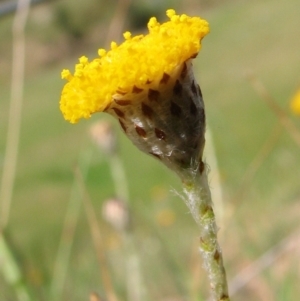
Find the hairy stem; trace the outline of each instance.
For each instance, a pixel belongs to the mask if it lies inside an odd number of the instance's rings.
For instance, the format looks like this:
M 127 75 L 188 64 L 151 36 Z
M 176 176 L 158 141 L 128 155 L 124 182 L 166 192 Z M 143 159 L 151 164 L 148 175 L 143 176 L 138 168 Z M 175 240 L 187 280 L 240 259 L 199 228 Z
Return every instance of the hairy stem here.
M 225 268 L 224 269 L 222 254 L 220 247 L 217 240 L 217 229 L 214 212 L 212 206 L 211 192 L 208 183 L 206 167 L 204 165 L 204 170 L 200 170 L 197 174 L 183 182 L 184 192 L 187 196 L 186 203 L 199 227 L 200 231 L 200 251 L 203 258 L 204 266 L 207 271 L 212 293 L 212 300 L 217 301 L 229 301 L 228 291 Z

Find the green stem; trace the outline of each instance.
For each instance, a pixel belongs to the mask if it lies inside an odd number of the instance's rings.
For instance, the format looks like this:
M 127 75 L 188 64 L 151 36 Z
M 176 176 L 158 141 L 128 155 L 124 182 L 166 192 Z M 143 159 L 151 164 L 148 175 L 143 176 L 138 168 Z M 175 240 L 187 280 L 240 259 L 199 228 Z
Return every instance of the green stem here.
M 27 287 L 24 282 L 24 278 L 22 274 L 21 270 L 9 245 L 5 238 L 3 233 L 0 232 L 0 271 L 3 275 L 8 284 L 14 289 L 16 294 L 19 301 L 27 301 L 32 300 Z
M 224 269 L 222 254 L 220 247 L 217 240 L 217 229 L 214 212 L 213 213 L 211 194 L 208 182 L 206 166 L 202 172 L 197 172 L 197 174 L 183 182 L 184 192 L 187 196 L 186 203 L 199 227 L 200 231 L 200 251 L 202 255 L 205 269 L 207 270 L 209 280 L 212 292 L 213 301 L 229 301 L 229 300 L 225 268 Z

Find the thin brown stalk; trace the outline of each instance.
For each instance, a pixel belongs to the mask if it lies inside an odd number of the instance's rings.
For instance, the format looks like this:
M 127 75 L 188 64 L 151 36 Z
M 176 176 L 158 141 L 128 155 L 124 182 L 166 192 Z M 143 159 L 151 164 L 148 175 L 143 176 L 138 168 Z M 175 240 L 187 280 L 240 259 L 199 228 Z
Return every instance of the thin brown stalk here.
M 118 301 L 117 297 L 113 288 L 112 282 L 106 257 L 103 245 L 101 231 L 100 233 L 97 217 L 85 185 L 84 179 L 82 174 L 78 166 L 76 166 L 74 172 L 75 178 L 78 184 L 82 200 L 89 225 L 94 245 L 97 255 L 99 265 L 103 283 L 107 298 L 108 301 Z
M 300 147 L 300 132 L 299 130 L 292 121 L 288 115 L 276 102 L 267 90 L 263 84 L 258 78 L 253 75 L 249 75 L 251 76 L 248 76 L 249 81 L 254 89 L 261 98 L 269 107 L 275 114 L 281 124 L 287 131 L 296 144 Z
M 126 14 L 131 3 L 131 0 L 119 0 L 117 3 L 114 15 L 110 23 L 106 37 L 106 41 L 105 44 L 107 45 L 113 40 L 120 37 L 121 36 L 124 25 L 126 18 Z
M 3 230 L 8 223 L 10 212 L 15 179 L 18 154 L 20 130 L 21 124 L 21 117 L 23 98 L 24 75 L 25 63 L 25 36 L 24 32 L 30 5 L 30 0 L 18 0 L 17 7 L 12 27 L 13 41 L 12 70 L 11 93 L 10 105 L 8 119 L 8 128 L 3 170 L 1 185 L 0 195 L 1 205 L 0 226 Z
M 73 184 L 64 222 L 61 236 L 55 261 L 53 271 L 53 277 L 51 285 L 51 293 L 53 300 L 61 300 L 67 276 L 69 263 L 76 229 L 81 209 L 82 202 L 81 202 L 78 190 L 78 186 L 74 178 L 74 182 Z M 78 163 L 83 171 L 83 176 L 85 176 L 90 165 L 91 158 L 92 154 L 91 151 L 83 153 L 80 157 Z
M 248 187 L 250 187 L 253 179 L 262 165 L 263 163 L 270 153 L 279 139 L 282 128 L 280 124 L 276 123 L 271 133 L 256 155 L 250 163 L 245 172 L 242 178 L 241 183 L 237 192 L 230 203 L 237 205 L 236 204 L 243 199 L 243 197 L 248 190 Z
M 105 300 L 101 299 L 101 297 L 96 293 L 94 292 L 90 294 L 90 301 L 103 301 Z
M 235 294 L 245 286 L 253 279 L 258 275 L 262 273 L 262 271 L 272 265 L 281 256 L 285 253 L 290 252 L 294 249 L 299 246 L 300 228 L 295 230 L 295 231 L 268 250 L 257 259 L 239 273 L 230 281 L 229 285 L 231 296 Z
M 224 208 L 224 199 L 220 173 L 218 164 L 218 160 L 214 144 L 212 132 L 207 124 L 206 134 L 205 136 L 206 142 L 204 151 L 206 160 L 209 164 L 210 182 L 212 198 L 214 201 L 214 209 L 220 230 L 223 230 L 224 226 L 224 218 L 226 214 Z

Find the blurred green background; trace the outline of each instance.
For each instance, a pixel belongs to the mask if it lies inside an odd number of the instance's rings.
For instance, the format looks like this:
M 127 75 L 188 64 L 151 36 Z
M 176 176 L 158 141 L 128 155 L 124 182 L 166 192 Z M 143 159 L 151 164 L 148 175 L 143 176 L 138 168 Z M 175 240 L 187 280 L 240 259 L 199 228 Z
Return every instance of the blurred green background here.
M 200 83 L 206 106 L 209 132 L 212 143 L 207 143 L 206 162 L 217 162 L 210 175 L 212 192 L 217 198 L 215 208 L 220 229 L 219 234 L 233 300 L 296 300 L 300 293 L 300 154 L 298 145 L 249 80 L 249 74 L 264 85 L 270 95 L 300 130 L 300 118 L 293 116 L 289 109 L 289 102 L 300 83 L 300 4 L 298 0 L 282 1 L 278 0 L 254 1 L 233 0 L 221 1 L 196 0 L 174 1 L 121 0 L 117 1 L 91 0 L 81 1 L 59 0 L 45 2 L 30 8 L 25 33 L 26 48 L 24 94 L 16 174 L 8 223 L 3 231 L 3 235 L 21 275 L 17 283 L 8 279 L 0 261 L 0 300 L 25 300 L 18 293 L 23 286 L 32 300 L 88 300 L 90 292 L 96 292 L 102 296 L 106 294 L 91 233 L 74 174 L 74 166 L 80 165 L 85 176 L 85 184 L 97 217 L 114 289 L 120 300 L 139 301 L 128 298 L 126 264 L 129 260 L 120 231 L 116 231 L 102 216 L 104 201 L 115 196 L 116 190 L 111 171 L 111 156 L 100 150 L 89 134 L 92 125 L 101 120 L 112 124 L 117 136 L 117 155 L 121 157 L 129 192 L 129 202 L 133 239 L 140 262 L 141 278 L 146 300 L 178 301 L 183 300 L 206 300 L 209 296 L 208 282 L 197 252 L 197 228 L 184 203 L 174 190 L 181 194 L 180 182 L 172 173 L 154 159 L 139 152 L 125 137 L 114 120 L 104 114 L 94 115 L 90 120 L 74 125 L 65 122 L 59 110 L 60 93 L 64 83 L 60 78 L 62 68 L 72 69 L 79 56 L 86 55 L 91 59 L 97 55 L 97 49 L 109 45 L 109 40 L 122 41 L 122 32 L 129 30 L 135 33 L 144 32 L 149 18 L 156 15 L 160 22 L 166 21 L 165 10 L 173 7 L 177 12 L 200 16 L 210 22 L 211 32 L 203 41 L 203 47 L 194 64 L 196 76 Z M 13 13 L 0 16 L 0 166 L 3 171 L 8 128 L 13 42 L 12 35 Z M 60 263 L 58 254 L 70 242 L 70 255 Z M 71 221 L 66 224 L 70 204 L 79 208 L 79 215 L 71 214 Z M 65 279 L 56 271 L 57 264 L 66 271 Z M 72 224 L 75 230 L 72 237 Z

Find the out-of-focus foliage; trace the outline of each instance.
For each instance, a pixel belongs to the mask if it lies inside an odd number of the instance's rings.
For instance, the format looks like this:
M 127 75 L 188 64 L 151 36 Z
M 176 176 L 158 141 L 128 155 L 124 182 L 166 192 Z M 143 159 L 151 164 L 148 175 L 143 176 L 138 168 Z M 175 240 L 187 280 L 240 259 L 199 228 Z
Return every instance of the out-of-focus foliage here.
M 64 32 L 71 37 L 75 39 L 79 39 L 83 37 L 88 34 L 92 27 L 99 23 L 107 14 L 111 8 L 105 1 L 101 0 L 92 0 L 78 1 L 75 6 L 73 1 L 64 0 L 57 3 L 54 8 L 54 20 L 57 26 Z
M 296 0 L 285 1 L 277 0 L 238 0 L 218 1 L 214 0 L 148 1 L 133 0 L 125 18 L 124 30 L 143 31 L 150 15 L 155 15 L 163 22 L 166 8 L 173 7 L 180 13 L 190 13 L 209 20 L 211 32 L 203 42 L 201 53 L 195 61 L 196 76 L 199 80 L 205 101 L 208 125 L 211 130 L 217 156 L 224 198 L 222 216 L 217 222 L 221 229 L 219 235 L 230 281 L 245 267 L 252 263 L 299 227 L 299 184 L 300 172 L 299 149 L 275 116 L 255 92 L 244 76 L 249 69 L 254 71 L 280 106 L 289 113 L 290 98 L 299 84 L 299 21 L 300 1 Z M 90 58 L 96 56 L 98 48 L 103 47 L 118 1 L 114 0 L 92 1 L 60 0 L 32 7 L 26 30 L 26 76 L 16 180 L 9 226 L 9 243 L 36 300 L 47 301 L 51 299 L 50 290 L 54 265 L 64 223 L 68 204 L 74 183 L 73 164 L 92 153 L 85 182 L 99 220 L 117 295 L 125 298 L 124 254 L 120 237 L 101 217 L 101 207 L 105 199 L 114 196 L 115 191 L 106 156 L 93 145 L 87 133 L 92 123 L 101 117 L 96 115 L 90 120 L 71 126 L 63 120 L 58 105 L 63 81 L 59 78 L 62 68 L 71 68 L 82 53 L 88 53 Z M 207 284 L 197 252 L 197 229 L 182 200 L 170 191 L 174 189 L 180 193 L 178 179 L 153 159 L 136 150 L 120 132 L 118 146 L 128 180 L 133 227 L 150 300 L 205 300 Z M 299 244 L 295 237 L 294 248 L 289 248 L 241 289 L 233 299 L 250 301 L 263 300 L 278 300 L 293 301 L 300 295 Z M 102 281 L 84 210 L 81 208 L 68 267 L 62 300 L 86 301 L 91 290 L 103 293 Z M 7 131 L 10 88 L 12 36 L 12 15 L 0 19 L 0 170 L 2 170 Z M 15 292 L 0 273 L 0 300 L 16 300 Z M 293 120 L 300 129 L 300 118 L 294 115 Z M 212 172 L 212 192 L 218 191 L 213 181 L 215 176 Z

